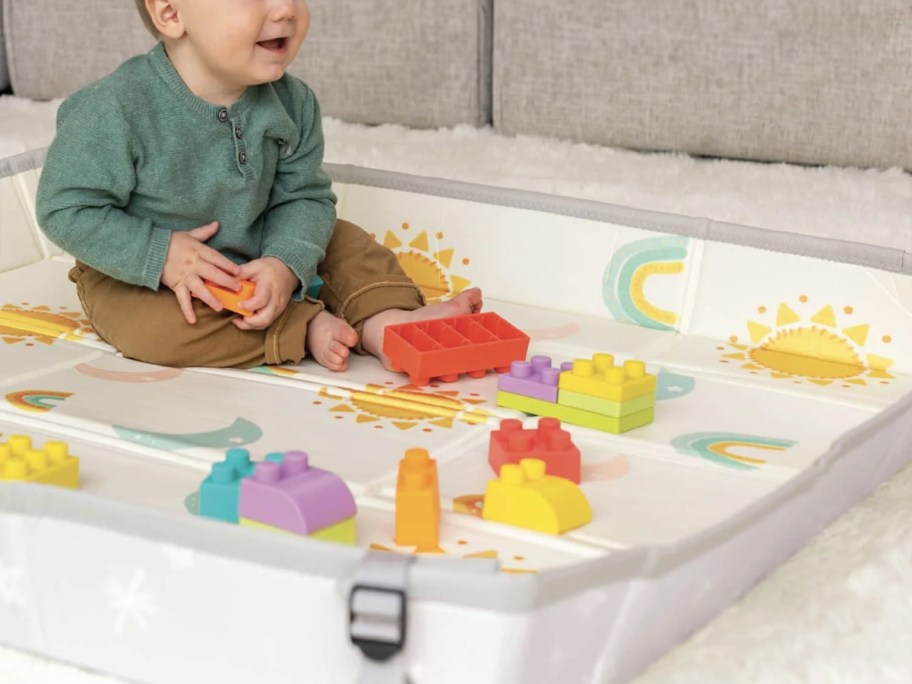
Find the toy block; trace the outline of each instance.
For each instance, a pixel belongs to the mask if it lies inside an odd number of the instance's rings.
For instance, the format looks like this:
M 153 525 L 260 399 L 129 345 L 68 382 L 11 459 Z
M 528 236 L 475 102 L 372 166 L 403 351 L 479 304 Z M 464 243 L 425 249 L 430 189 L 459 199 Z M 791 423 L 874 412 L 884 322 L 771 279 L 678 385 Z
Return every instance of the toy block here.
M 514 419 L 505 419 L 501 421 L 499 429 L 491 432 L 489 447 L 489 463 L 496 474 L 499 474 L 503 465 L 519 463 L 522 458 L 535 458 L 544 461 L 548 475 L 565 478 L 579 485 L 581 474 L 581 457 L 579 449 L 573 444 L 570 433 L 562 429 L 560 421 L 554 418 L 539 418 L 537 429 L 524 429 L 520 420 Z
M 331 541 L 353 545 L 356 543 L 356 531 L 355 516 L 337 523 L 323 528 L 309 535 L 310 538 L 320 539 L 326 541 Z M 269 525 L 245 518 L 240 518 L 239 521 L 240 526 L 249 527 L 273 532 L 277 532 L 285 534 L 296 534 L 285 529 Z
M 433 377 L 445 382 L 455 381 L 463 372 L 472 377 L 483 377 L 490 368 L 500 373 L 505 372 L 513 361 L 525 359 L 530 337 L 493 312 L 489 312 L 386 326 L 384 333 L 383 352 L 392 362 L 394 370 L 407 373 L 413 385 L 426 385 Z
M 395 543 L 400 546 L 416 546 L 420 549 L 437 549 L 439 544 L 439 527 L 440 513 L 439 490 L 436 460 L 430 458 L 427 449 L 413 448 L 407 450 L 403 459 L 399 463 L 396 493 L 395 532 Z
M 266 460 L 256 463 L 254 475 L 241 480 L 238 510 L 238 517 L 301 535 L 308 535 L 351 518 L 356 514 L 355 501 L 344 481 L 332 472 L 309 466 L 308 454 L 300 451 L 284 452 L 282 461 Z
M 566 479 L 546 474 L 545 463 L 539 459 L 523 459 L 517 464 L 507 464 L 502 467 L 499 478 L 491 481 L 487 485 L 482 515 L 484 519 L 554 534 L 560 534 L 588 523 L 592 520 L 592 510 L 582 490 L 575 484 Z
M 254 475 L 255 465 L 251 460 L 249 452 L 245 449 L 236 448 L 228 450 L 223 461 L 212 464 L 209 475 L 201 483 L 199 493 L 199 515 L 234 523 L 238 522 L 238 504 L 241 479 Z
M 31 438 L 25 435 L 15 434 L 10 436 L 6 443 L 0 443 L 0 481 L 14 481 L 53 485 L 61 487 L 76 489 L 80 487 L 79 466 L 79 459 L 69 454 L 67 443 L 62 441 L 47 441 L 41 449 L 33 447 Z
M 305 294 L 312 298 L 318 298 L 319 295 L 324 284 L 324 282 L 319 275 L 315 275 L 308 287 Z
M 637 360 L 628 360 L 621 366 L 614 366 L 614 357 L 610 354 L 594 354 L 591 360 L 581 359 L 575 360 L 571 369 L 560 374 L 559 388 L 616 402 L 622 402 L 639 396 L 656 393 L 656 376 L 645 372 L 645 362 Z
M 616 402 L 567 390 L 561 390 L 558 399 L 559 404 L 603 415 L 615 417 L 622 417 L 645 410 L 655 405 L 655 394 L 647 394 L 620 402 Z
M 544 401 L 558 402 L 558 378 L 563 368 L 559 369 L 552 366 L 550 357 L 537 355 L 532 357 L 529 361 L 515 361 L 511 364 L 510 371 L 498 377 L 498 389 L 504 391 L 540 399 Z
M 251 281 L 243 279 L 240 283 L 240 290 L 236 292 L 214 283 L 208 281 L 204 281 L 205 286 L 219 301 L 225 309 L 239 314 L 245 317 L 253 316 L 253 312 L 243 308 L 239 303 L 248 300 L 253 296 L 255 289 L 255 284 Z
M 583 410 L 561 404 L 555 404 L 524 396 L 503 392 L 498 392 L 496 402 L 498 406 L 510 408 L 534 415 L 557 418 L 563 422 L 606 432 L 618 434 L 646 425 L 654 421 L 654 408 L 650 408 L 622 417 L 614 417 Z

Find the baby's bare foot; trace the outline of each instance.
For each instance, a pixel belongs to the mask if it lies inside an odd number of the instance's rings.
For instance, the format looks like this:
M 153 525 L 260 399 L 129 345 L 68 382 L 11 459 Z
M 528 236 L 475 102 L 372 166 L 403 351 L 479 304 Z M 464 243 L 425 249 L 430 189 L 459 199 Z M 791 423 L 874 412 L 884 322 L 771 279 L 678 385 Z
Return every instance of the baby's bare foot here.
M 392 370 L 392 364 L 382 353 L 383 336 L 385 327 L 402 323 L 465 315 L 480 312 L 483 304 L 481 289 L 471 288 L 462 292 L 452 299 L 428 305 L 411 311 L 392 309 L 378 313 L 364 321 L 361 342 L 364 350 L 380 359 L 385 368 Z
M 342 371 L 346 370 L 351 347 L 357 343 L 358 339 L 356 331 L 345 321 L 332 315 L 325 311 L 321 311 L 312 319 L 307 328 L 306 339 L 306 349 L 319 364 L 333 371 Z

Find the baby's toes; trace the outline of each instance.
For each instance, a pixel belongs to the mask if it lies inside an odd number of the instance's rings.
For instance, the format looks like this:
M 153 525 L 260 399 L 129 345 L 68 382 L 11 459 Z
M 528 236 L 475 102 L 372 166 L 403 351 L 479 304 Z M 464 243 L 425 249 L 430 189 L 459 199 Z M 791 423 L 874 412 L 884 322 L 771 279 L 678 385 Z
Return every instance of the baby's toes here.
M 340 354 L 332 350 L 328 350 L 323 358 L 323 365 L 327 368 L 333 371 L 344 371 L 347 367 L 347 357 L 344 357 Z
M 358 341 L 358 336 L 355 330 L 349 326 L 346 326 L 335 331 L 334 339 L 334 343 L 337 342 L 347 348 L 355 346 Z
M 350 346 L 338 340 L 332 340 L 329 347 L 329 352 L 335 355 L 343 362 L 348 358 L 350 351 Z

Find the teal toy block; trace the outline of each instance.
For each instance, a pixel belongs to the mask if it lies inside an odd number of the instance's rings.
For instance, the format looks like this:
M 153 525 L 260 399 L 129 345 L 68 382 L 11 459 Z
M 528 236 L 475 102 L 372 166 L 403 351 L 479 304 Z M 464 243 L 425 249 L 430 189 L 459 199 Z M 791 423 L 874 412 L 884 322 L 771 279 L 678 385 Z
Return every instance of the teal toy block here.
M 251 461 L 249 450 L 236 448 L 227 451 L 225 459 L 212 465 L 210 473 L 200 485 L 199 498 L 199 515 L 237 524 L 239 520 L 238 513 L 238 504 L 241 480 L 254 474 L 255 466 Z M 278 456 L 269 460 L 281 460 L 281 454 L 271 454 L 265 457 Z
M 315 275 L 313 279 L 307 288 L 306 295 L 313 298 L 318 298 L 324 282 L 318 275 Z

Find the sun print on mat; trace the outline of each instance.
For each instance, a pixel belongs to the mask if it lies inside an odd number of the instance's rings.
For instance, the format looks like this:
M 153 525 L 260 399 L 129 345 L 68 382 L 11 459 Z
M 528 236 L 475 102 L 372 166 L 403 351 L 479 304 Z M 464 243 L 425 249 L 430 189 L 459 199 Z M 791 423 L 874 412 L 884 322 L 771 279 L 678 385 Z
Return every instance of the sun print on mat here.
M 94 336 L 94 332 L 88 320 L 84 318 L 81 311 L 71 311 L 64 307 L 60 307 L 55 311 L 46 305 L 30 306 L 27 301 L 17 305 L 8 303 L 0 307 L 0 338 L 7 344 L 23 343 L 27 346 L 33 346 L 36 342 L 49 345 L 59 339 L 78 341 L 89 335 Z
M 398 385 L 388 381 L 387 387 L 369 384 L 362 390 L 350 390 L 333 387 L 323 387 L 313 404 L 318 405 L 326 404 L 337 420 L 352 419 L 355 424 L 370 424 L 376 429 L 382 429 L 387 426 L 402 430 L 409 430 L 421 426 L 421 431 L 430 432 L 437 428 L 450 429 L 456 421 L 472 425 L 485 423 L 490 414 L 479 406 L 487 401 L 473 393 L 463 396 L 457 391 L 435 389 L 437 385 L 429 385 L 430 390 L 416 387 L 410 384 Z
M 469 280 L 449 272 L 455 255 L 455 248 L 440 249 L 440 241 L 445 237 L 441 231 L 434 233 L 434 247 L 427 231 L 422 231 L 413 238 L 410 233 L 410 223 L 403 222 L 399 231 L 388 230 L 382 240 L 382 244 L 393 251 L 406 274 L 417 284 L 429 302 L 434 302 L 459 294 L 471 284 Z M 459 263 L 463 266 L 468 266 L 471 261 L 467 258 L 462 258 Z
M 781 303 L 774 311 L 764 306 L 758 306 L 756 320 L 746 321 L 748 340 L 742 341 L 738 334 L 729 337 L 729 345 L 716 348 L 723 353 L 719 363 L 737 363 L 738 367 L 755 375 L 762 375 L 799 384 L 806 382 L 822 386 L 838 385 L 848 388 L 876 383 L 887 384 L 894 377 L 887 372 L 894 361 L 869 350 L 875 344 L 890 345 L 893 339 L 889 334 L 872 335 L 870 324 L 859 320 L 852 305 L 837 310 L 832 304 L 814 305 L 808 296 L 800 295 L 796 304 Z

